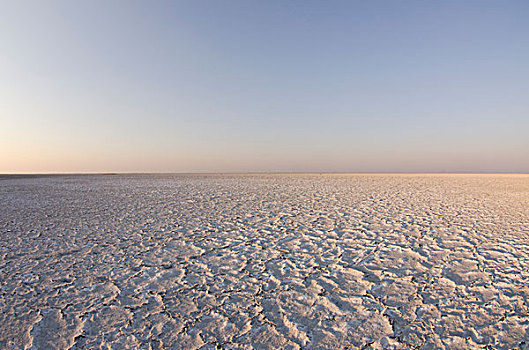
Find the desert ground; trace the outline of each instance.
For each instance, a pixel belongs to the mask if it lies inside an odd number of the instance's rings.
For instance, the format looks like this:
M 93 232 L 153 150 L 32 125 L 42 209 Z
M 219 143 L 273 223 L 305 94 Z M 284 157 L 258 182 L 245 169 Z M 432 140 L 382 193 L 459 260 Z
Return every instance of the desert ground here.
M 351 348 L 424 349 L 529 348 L 529 175 L 309 174 L 258 174 L 250 175 L 105 175 L 2 177 L 0 181 L 0 349 L 84 349 L 88 348 L 137 349 L 332 349 Z

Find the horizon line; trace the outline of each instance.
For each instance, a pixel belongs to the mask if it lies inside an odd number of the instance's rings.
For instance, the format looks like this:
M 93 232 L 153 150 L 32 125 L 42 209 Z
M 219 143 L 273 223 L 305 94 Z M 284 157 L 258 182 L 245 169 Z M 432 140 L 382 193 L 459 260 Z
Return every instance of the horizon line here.
M 0 176 L 61 176 L 90 175 L 105 175 L 109 176 L 114 175 L 267 175 L 282 174 L 286 175 L 291 174 L 298 174 L 302 175 L 319 174 L 356 175 L 389 175 L 393 174 L 397 175 L 401 174 L 418 175 L 454 174 L 467 175 L 492 175 L 496 174 L 529 175 L 529 172 L 509 171 L 421 171 L 355 171 L 351 172 L 345 171 L 257 171 L 235 172 L 150 172 L 115 172 L 30 172 L 4 173 L 0 172 Z

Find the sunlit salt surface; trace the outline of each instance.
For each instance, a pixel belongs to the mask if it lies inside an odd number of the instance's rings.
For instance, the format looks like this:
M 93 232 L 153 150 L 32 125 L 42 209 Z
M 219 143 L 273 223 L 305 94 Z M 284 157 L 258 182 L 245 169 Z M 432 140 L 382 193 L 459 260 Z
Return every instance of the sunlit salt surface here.
M 4 177 L 0 180 L 0 349 L 128 348 L 243 349 L 258 348 L 313 349 L 361 348 L 365 346 L 373 348 L 526 348 L 529 343 L 529 176 L 525 175 L 192 175 Z

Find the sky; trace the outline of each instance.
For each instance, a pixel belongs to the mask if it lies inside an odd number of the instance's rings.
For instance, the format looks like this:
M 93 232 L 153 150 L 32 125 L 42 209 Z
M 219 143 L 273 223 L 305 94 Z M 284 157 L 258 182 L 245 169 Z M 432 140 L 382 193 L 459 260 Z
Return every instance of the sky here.
M 0 173 L 171 172 L 529 172 L 529 1 L 201 1 L 21 1 L 0 0 Z

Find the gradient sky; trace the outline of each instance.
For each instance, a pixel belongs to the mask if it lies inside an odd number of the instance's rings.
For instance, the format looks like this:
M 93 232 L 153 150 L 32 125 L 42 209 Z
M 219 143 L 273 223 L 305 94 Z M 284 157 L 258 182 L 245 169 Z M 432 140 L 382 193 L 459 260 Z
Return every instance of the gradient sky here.
M 402 172 L 475 171 L 529 172 L 529 1 L 78 1 L 0 1 L 0 173 L 25 172 L 203 172 L 280 171 Z

